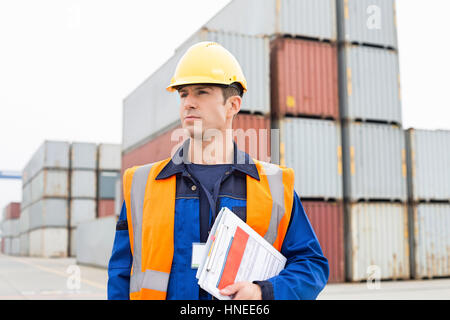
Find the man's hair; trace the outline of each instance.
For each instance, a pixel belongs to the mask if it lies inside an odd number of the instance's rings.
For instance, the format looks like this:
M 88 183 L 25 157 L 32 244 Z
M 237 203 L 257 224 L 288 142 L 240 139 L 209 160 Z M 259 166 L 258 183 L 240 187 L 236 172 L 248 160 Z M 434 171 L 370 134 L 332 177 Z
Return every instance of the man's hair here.
M 242 99 L 243 95 L 243 90 L 242 86 L 238 83 L 235 82 L 230 85 L 223 85 L 219 87 L 221 87 L 224 100 L 224 104 L 226 102 L 229 97 L 235 96 L 237 95 L 241 97 Z

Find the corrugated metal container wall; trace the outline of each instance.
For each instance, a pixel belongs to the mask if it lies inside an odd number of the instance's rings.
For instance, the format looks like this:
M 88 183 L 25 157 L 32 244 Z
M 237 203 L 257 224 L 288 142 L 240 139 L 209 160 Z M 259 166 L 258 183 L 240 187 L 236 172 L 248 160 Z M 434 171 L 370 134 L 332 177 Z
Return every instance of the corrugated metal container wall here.
M 70 175 L 71 173 L 71 187 L 70 194 L 71 198 L 88 198 L 95 199 L 97 192 L 96 183 L 97 185 L 96 176 L 96 171 L 92 170 L 71 170 Z
M 121 144 L 99 144 L 98 149 L 98 170 L 121 170 Z
M 68 229 L 64 228 L 41 228 L 34 230 L 30 231 L 29 236 L 30 243 L 29 248 L 30 256 L 45 257 L 45 258 L 56 257 L 67 257 L 68 239 Z
M 301 115 L 311 115 L 326 118 L 338 119 L 339 115 L 338 104 L 338 86 L 337 47 L 329 43 L 286 38 L 278 38 L 271 42 L 271 79 L 272 113 L 277 117 L 281 117 L 287 114 L 296 116 Z
M 252 35 L 263 35 L 284 34 L 309 37 L 323 39 L 336 40 L 337 36 L 336 15 L 336 7 L 335 0 L 282 0 L 233 0 L 211 19 L 205 25 L 205 27 L 214 30 L 223 30 L 229 32 Z
M 181 45 L 170 59 L 124 100 L 123 117 L 123 151 L 126 153 L 167 131 L 174 128 L 173 124 L 179 120 L 179 109 L 180 101 L 176 93 L 170 93 L 166 91 L 179 60 L 191 44 L 201 41 L 209 40 L 218 42 L 235 55 L 241 66 L 248 82 L 248 91 L 244 95 L 241 110 L 251 112 L 268 113 L 270 109 L 269 48 L 268 38 L 255 37 L 219 32 L 211 32 L 200 30 Z
M 29 233 L 27 232 L 25 233 L 20 234 L 19 239 L 20 245 L 19 254 L 22 256 L 28 256 L 29 254 Z
M 44 169 L 39 172 L 31 181 L 32 197 L 32 202 L 38 201 L 43 198 L 51 197 L 60 198 L 66 198 L 69 196 L 68 179 L 68 170 L 62 170 Z
M 32 191 L 31 184 L 29 181 L 26 185 L 22 185 L 22 193 L 21 210 L 22 210 L 30 205 L 32 201 Z
M 396 203 L 385 203 L 377 202 L 375 203 L 361 203 L 347 204 L 348 223 L 348 234 L 346 255 L 347 277 L 350 281 L 358 281 L 365 280 L 372 276 L 379 276 L 379 280 L 386 279 L 406 279 L 410 277 L 409 262 L 409 255 L 408 234 L 407 205 Z
M 406 143 L 408 170 L 408 198 L 414 201 L 425 200 L 450 200 L 450 189 L 449 185 L 450 179 L 450 131 L 440 130 L 425 130 L 409 129 L 405 132 L 406 138 Z
M 179 98 L 177 94 L 166 91 L 166 88 L 169 84 L 178 62 L 181 57 L 182 53 L 178 53 L 173 56 L 124 99 L 123 104 L 123 125 L 122 150 L 127 153 L 155 135 L 164 130 L 179 118 Z
M 11 202 L 4 208 L 3 213 L 3 219 L 16 219 L 20 217 L 20 213 L 21 209 L 20 210 L 21 203 L 17 202 Z
M 398 54 L 394 51 L 377 48 L 352 45 L 346 45 L 339 49 L 340 72 L 339 79 L 340 92 L 341 100 L 340 105 L 341 117 L 345 119 L 366 120 L 374 120 L 402 124 L 399 66 Z
M 75 227 L 84 221 L 88 221 L 92 220 L 96 218 L 96 199 L 70 199 L 70 227 Z
M 206 29 L 201 29 L 192 36 L 176 49 L 176 52 L 184 52 L 192 45 L 201 41 L 213 41 L 218 43 L 228 50 L 235 56 L 241 67 L 247 81 L 248 90 L 244 95 L 242 101 L 241 110 L 255 113 L 266 114 L 270 113 L 270 58 L 269 37 L 255 37 L 218 31 L 214 32 Z
M 77 264 L 86 264 L 106 268 L 111 254 L 114 240 L 116 223 L 116 217 L 106 217 L 80 224 L 76 231 L 76 246 L 77 250 L 76 255 L 76 260 Z
M 43 169 L 69 169 L 69 143 L 62 141 L 44 141 L 38 149 L 24 168 L 22 177 L 23 185 L 27 183 Z
M 317 237 L 324 255 L 328 260 L 330 272 L 328 283 L 343 282 L 345 281 L 345 266 L 344 243 L 344 230 L 343 207 L 342 202 L 330 202 L 308 201 L 302 201 L 302 204 Z
M 298 118 L 286 118 L 278 121 L 274 126 L 280 128 L 280 152 L 281 164 L 293 168 L 295 172 L 295 189 L 302 198 L 343 199 L 342 155 L 340 126 L 336 121 Z
M 354 42 L 360 44 L 369 44 L 395 48 L 397 47 L 397 38 L 395 4 L 394 0 L 338 0 L 338 17 L 339 41 Z
M 114 216 L 115 212 L 115 199 L 106 199 L 102 200 L 99 200 L 98 203 L 98 213 L 97 215 L 99 218 L 109 216 Z
M 407 201 L 406 178 L 406 156 L 404 138 L 402 129 L 392 125 L 356 122 L 347 122 L 343 124 L 343 156 L 344 178 L 344 197 L 351 201 L 379 199 L 377 200 L 394 200 Z
M 411 207 L 413 216 L 410 223 L 413 227 L 411 261 L 413 277 L 418 278 L 446 277 L 450 276 L 450 204 L 446 203 L 420 203 Z
M 86 169 L 95 170 L 97 166 L 97 146 L 95 143 L 73 142 L 70 147 L 70 157 L 71 161 L 70 166 L 72 170 L 77 169 Z
M 30 207 L 30 211 L 29 224 L 30 230 L 43 227 L 68 227 L 68 203 L 67 199 L 43 199 L 33 203 Z
M 20 233 L 24 233 L 28 232 L 29 228 L 30 210 L 31 207 L 30 206 L 22 210 L 19 220 L 20 220 L 19 227 L 20 225 Z

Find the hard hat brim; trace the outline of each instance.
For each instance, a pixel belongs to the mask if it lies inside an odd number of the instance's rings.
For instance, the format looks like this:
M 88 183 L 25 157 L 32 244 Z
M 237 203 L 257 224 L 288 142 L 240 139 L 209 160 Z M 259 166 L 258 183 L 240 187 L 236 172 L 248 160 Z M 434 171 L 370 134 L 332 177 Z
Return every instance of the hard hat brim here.
M 242 83 L 239 81 L 234 81 L 226 82 L 208 77 L 202 77 L 196 76 L 198 77 L 192 77 L 180 79 L 179 80 L 172 83 L 166 88 L 167 91 L 172 92 L 176 91 L 176 87 L 185 85 L 204 84 L 211 84 L 226 85 L 230 85 L 235 82 L 236 82 L 240 83 L 243 89 L 243 92 L 247 91 L 246 85 Z

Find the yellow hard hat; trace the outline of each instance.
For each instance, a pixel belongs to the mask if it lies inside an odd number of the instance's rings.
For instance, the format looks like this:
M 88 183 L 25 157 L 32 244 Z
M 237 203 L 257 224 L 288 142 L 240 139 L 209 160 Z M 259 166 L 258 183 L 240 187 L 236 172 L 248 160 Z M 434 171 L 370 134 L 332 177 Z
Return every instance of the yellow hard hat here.
M 237 60 L 229 51 L 219 44 L 215 42 L 204 41 L 193 45 L 186 52 L 179 61 L 174 74 L 169 85 L 166 89 L 171 92 L 175 91 L 177 86 L 191 84 L 199 84 L 203 83 L 214 84 L 230 85 L 235 82 L 239 83 L 243 87 L 243 92 L 247 91 L 247 83 L 241 68 Z

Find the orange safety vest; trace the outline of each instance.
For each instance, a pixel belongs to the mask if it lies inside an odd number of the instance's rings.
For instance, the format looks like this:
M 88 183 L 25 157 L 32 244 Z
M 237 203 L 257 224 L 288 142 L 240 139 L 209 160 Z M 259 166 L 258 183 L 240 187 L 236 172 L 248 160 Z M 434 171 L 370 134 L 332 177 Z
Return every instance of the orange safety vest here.
M 158 162 L 141 166 L 135 166 L 126 170 L 123 179 L 123 186 L 127 215 L 130 244 L 133 260 L 130 281 L 130 299 L 165 299 L 169 280 L 174 251 L 174 230 L 176 179 L 175 175 L 164 179 L 154 180 L 171 159 L 169 158 Z M 260 177 L 259 181 L 248 175 L 246 179 L 247 197 L 247 219 L 246 223 L 280 251 L 287 231 L 293 204 L 294 190 L 294 173 L 292 169 L 253 159 Z

